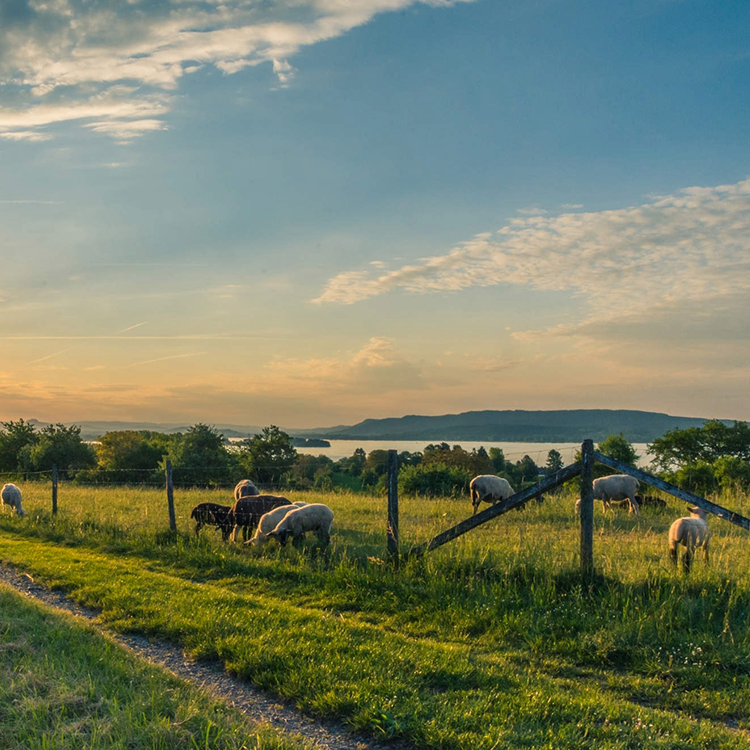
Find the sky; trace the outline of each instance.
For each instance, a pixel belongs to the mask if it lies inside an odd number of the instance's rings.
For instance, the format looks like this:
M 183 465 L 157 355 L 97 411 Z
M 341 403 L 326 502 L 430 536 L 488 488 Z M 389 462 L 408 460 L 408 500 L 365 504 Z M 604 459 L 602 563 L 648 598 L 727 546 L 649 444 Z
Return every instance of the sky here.
M 549 0 L 0 0 L 0 420 L 116 420 L 324 427 L 372 418 L 491 409 L 636 409 L 710 418 L 750 420 L 750 4 L 743 0 L 633 0 L 628 3 Z

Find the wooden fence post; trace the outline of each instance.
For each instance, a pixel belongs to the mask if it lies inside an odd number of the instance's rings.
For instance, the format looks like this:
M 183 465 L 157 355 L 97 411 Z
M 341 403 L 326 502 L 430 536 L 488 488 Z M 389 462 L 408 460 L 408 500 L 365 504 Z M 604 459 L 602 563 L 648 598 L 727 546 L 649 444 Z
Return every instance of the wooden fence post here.
M 580 554 L 581 572 L 586 577 L 590 577 L 594 573 L 593 554 L 593 466 L 594 462 L 593 455 L 593 440 L 587 438 L 582 445 L 582 459 L 580 509 L 581 532 L 580 543 Z
M 398 507 L 398 454 L 396 450 L 388 450 L 388 472 L 387 476 L 388 500 L 387 550 L 390 556 L 398 563 L 399 552 Z
M 55 515 L 57 514 L 58 486 L 58 472 L 57 465 L 53 463 L 52 470 L 52 514 Z
M 166 485 L 169 517 L 170 531 L 177 531 L 174 505 L 174 496 L 172 474 L 172 467 L 171 460 L 167 458 L 165 471 L 166 477 Z

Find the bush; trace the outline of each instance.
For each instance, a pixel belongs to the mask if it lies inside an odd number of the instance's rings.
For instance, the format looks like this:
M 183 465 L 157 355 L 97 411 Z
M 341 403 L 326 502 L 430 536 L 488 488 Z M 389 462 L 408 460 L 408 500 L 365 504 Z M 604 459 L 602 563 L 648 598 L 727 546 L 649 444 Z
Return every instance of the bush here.
M 471 472 L 467 469 L 455 466 L 447 466 L 443 464 L 435 463 L 427 465 L 409 466 L 400 469 L 398 482 L 399 492 L 406 495 L 416 495 L 426 497 L 459 497 L 468 493 L 469 483 L 472 477 Z

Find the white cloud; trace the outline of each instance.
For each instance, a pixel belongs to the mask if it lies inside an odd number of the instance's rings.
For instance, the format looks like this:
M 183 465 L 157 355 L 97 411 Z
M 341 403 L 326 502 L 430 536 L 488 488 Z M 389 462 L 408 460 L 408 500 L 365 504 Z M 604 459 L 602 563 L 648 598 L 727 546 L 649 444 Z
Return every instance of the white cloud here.
M 37 131 L 27 130 L 18 130 L 20 131 L 8 132 L 0 132 L 0 138 L 7 140 L 16 141 L 41 142 L 52 138 L 53 137 L 49 134 Z
M 679 326 L 680 314 L 702 312 L 701 332 L 710 338 L 712 325 L 725 325 L 732 315 L 721 313 L 731 301 L 731 314 L 750 314 L 750 211 L 750 179 L 739 183 L 706 188 L 691 188 L 635 206 L 607 211 L 516 218 L 497 232 L 479 234 L 442 255 L 428 257 L 393 270 L 345 271 L 331 279 L 315 303 L 350 304 L 395 290 L 417 293 L 448 292 L 477 287 L 513 285 L 531 290 L 556 291 L 584 299 L 588 319 L 540 332 L 535 336 L 592 335 L 617 324 L 622 334 L 626 328 L 661 328 L 661 339 Z
M 73 0 L 22 0 L 3 11 L 0 26 L 0 82 L 16 105 L 0 109 L 0 135 L 7 139 L 40 140 L 29 134 L 46 125 L 74 120 L 94 120 L 88 127 L 126 141 L 147 131 L 165 129 L 153 120 L 167 113 L 181 78 L 208 65 L 230 75 L 250 66 L 269 63 L 281 88 L 290 85 L 295 71 L 289 61 L 301 48 L 340 36 L 368 22 L 379 13 L 395 11 L 415 4 L 446 5 L 473 0 L 275 0 L 259 4 L 253 0 L 228 0 L 222 3 L 199 0 L 167 0 L 157 3 Z

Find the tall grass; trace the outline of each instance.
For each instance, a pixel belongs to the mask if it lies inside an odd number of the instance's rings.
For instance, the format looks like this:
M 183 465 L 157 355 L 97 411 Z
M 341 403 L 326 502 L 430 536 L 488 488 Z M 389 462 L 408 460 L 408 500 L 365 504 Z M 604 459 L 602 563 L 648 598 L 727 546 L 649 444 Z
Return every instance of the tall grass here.
M 316 712 L 348 717 L 353 724 L 386 735 L 402 734 L 433 748 L 544 746 L 546 727 L 554 727 L 553 747 L 627 747 L 651 730 L 653 747 L 684 747 L 685 736 L 709 732 L 698 747 L 748 747 L 745 736 L 725 732 L 724 725 L 750 728 L 750 539 L 745 531 L 713 518 L 712 561 L 707 568 L 699 558 L 689 577 L 673 570 L 666 557 L 666 533 L 673 518 L 684 514 L 684 504 L 672 500 L 665 511 L 646 510 L 640 518 L 596 510 L 595 579 L 585 582 L 578 573 L 579 526 L 573 511 L 575 497 L 565 493 L 505 515 L 421 559 L 406 560 L 398 570 L 385 561 L 385 499 L 345 493 L 295 493 L 293 499 L 327 503 L 335 512 L 332 545 L 324 551 L 311 541 L 300 550 L 269 545 L 260 552 L 222 543 L 218 531 L 206 530 L 195 540 L 188 513 L 198 501 L 222 502 L 221 493 L 186 490 L 175 495 L 178 534 L 168 533 L 165 494 L 153 490 L 63 487 L 58 517 L 51 518 L 43 488 L 24 487 L 27 519 L 0 518 L 0 536 L 17 540 L 2 555 L 33 568 L 100 607 L 121 627 L 147 630 L 182 641 L 199 656 L 220 659 L 242 674 Z M 470 501 L 401 499 L 401 546 L 419 544 L 470 513 Z M 747 515 L 748 499 L 736 494 L 714 500 Z M 656 710 L 674 712 L 685 724 L 671 734 Z M 518 720 L 487 704 L 490 699 L 512 707 Z M 710 730 L 697 728 L 690 716 L 715 721 Z M 70 547 L 79 549 L 80 570 L 70 563 Z M 108 568 L 119 579 L 97 582 Z M 278 633 L 297 637 L 298 650 Z M 47 550 L 44 563 L 31 550 Z M 633 712 L 646 705 L 652 713 Z

